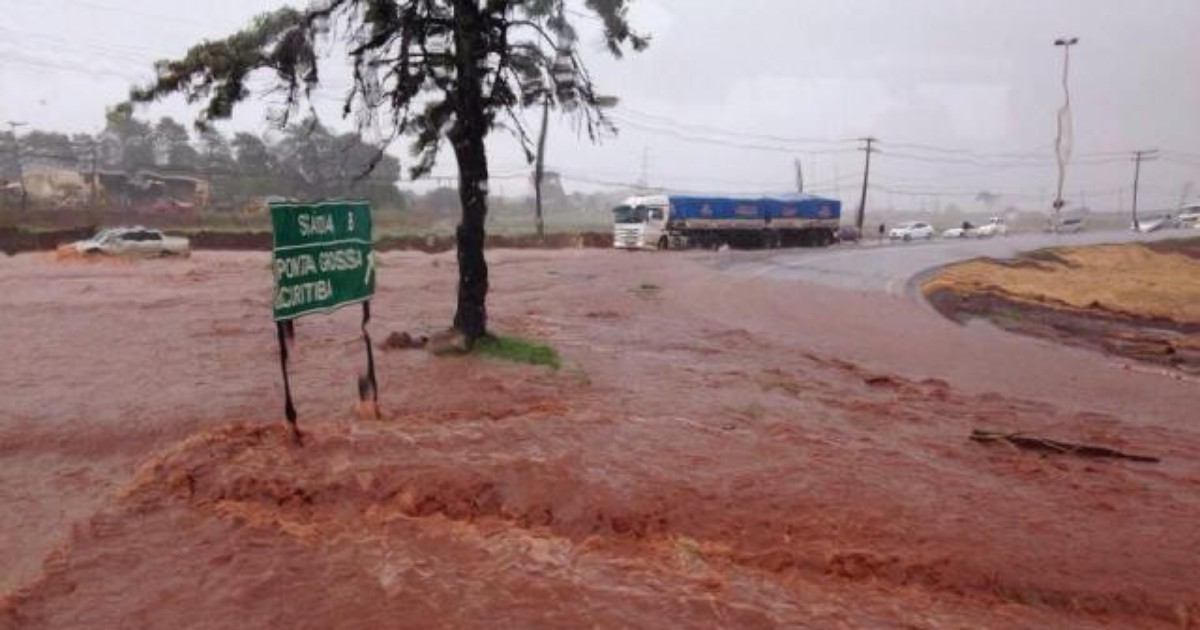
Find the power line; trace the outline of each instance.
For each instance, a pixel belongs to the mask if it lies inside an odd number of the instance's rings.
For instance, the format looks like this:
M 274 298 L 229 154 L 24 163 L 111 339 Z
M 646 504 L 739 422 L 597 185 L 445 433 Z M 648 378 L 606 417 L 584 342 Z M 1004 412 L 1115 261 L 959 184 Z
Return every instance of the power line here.
M 6 39 L 11 41 L 22 37 L 45 41 L 59 45 L 60 50 L 65 47 L 83 48 L 123 56 L 128 60 L 141 64 L 146 62 L 148 56 L 160 57 L 162 52 L 145 47 L 72 39 L 59 37 L 52 34 L 25 30 L 18 31 L 0 25 L 0 31 L 4 31 Z
M 1013 152 L 983 153 L 969 149 L 945 147 L 924 144 L 889 142 L 889 147 L 895 147 L 899 149 L 907 149 L 920 152 L 927 152 L 951 155 L 962 155 L 981 160 L 1004 160 L 1041 159 L 1043 155 L 1039 152 Z
M 110 69 L 88 65 L 69 65 L 41 59 L 21 56 L 7 56 L 0 59 L 0 64 L 12 64 L 78 73 L 90 76 L 105 75 L 116 77 L 134 83 L 145 80 L 147 76 L 136 76 Z
M 798 137 L 792 137 L 732 130 L 694 123 L 681 122 L 677 118 L 646 113 L 624 106 L 619 106 L 615 109 L 627 115 L 631 115 L 653 121 L 660 125 L 666 125 L 687 131 L 715 135 L 786 144 L 813 144 L 842 145 L 856 142 L 851 138 L 836 139 L 832 138 Z
M 974 158 L 959 158 L 926 156 L 902 152 L 894 152 L 889 150 L 887 157 L 920 162 L 972 166 L 999 169 L 1037 167 L 1053 166 L 1054 161 L 1050 159 L 1038 160 L 1027 159 L 1018 161 L 984 161 Z M 1125 161 L 1125 157 L 1114 157 L 1110 158 L 1099 156 L 1077 160 L 1075 164 L 1084 166 L 1121 163 Z
M 1200 162 L 1200 153 L 1194 153 L 1182 151 L 1166 150 L 1161 150 L 1162 155 L 1174 156 L 1179 159 L 1185 161 L 1195 161 Z
M 900 149 L 899 154 L 890 150 L 888 155 L 921 161 L 952 164 L 968 163 L 989 167 L 1024 166 L 1046 166 L 1055 164 L 1054 158 L 1045 155 L 1045 151 L 1051 149 L 1052 145 L 1040 146 L 1028 151 L 1006 152 L 985 152 L 959 147 L 949 147 L 918 143 L 889 142 L 889 147 Z M 675 117 L 647 113 L 625 106 L 618 106 L 614 117 L 639 128 L 652 128 L 656 131 L 677 135 L 691 135 L 701 134 L 723 136 L 722 141 L 755 141 L 784 144 L 818 144 L 835 145 L 855 142 L 855 139 L 841 138 L 792 137 L 748 132 L 695 123 L 684 122 Z M 1127 151 L 1099 151 L 1080 155 L 1077 163 L 1086 164 L 1113 163 L 1123 162 Z M 1200 155 L 1177 152 L 1182 156 L 1200 159 Z M 936 155 L 920 155 L 929 152 Z
M 696 135 L 659 126 L 647 125 L 633 120 L 618 116 L 613 116 L 614 120 L 648 133 L 673 137 L 677 139 L 689 142 L 742 149 L 793 154 L 797 151 L 795 147 L 790 147 L 757 143 L 734 141 Z M 854 149 L 831 149 L 827 150 L 807 151 L 807 153 L 822 154 L 851 153 Z
M 159 21 L 172 24 L 177 26 L 181 23 L 185 23 L 208 28 L 215 28 L 216 24 L 203 22 L 184 15 L 170 15 L 131 9 L 124 7 L 115 7 L 85 0 L 59 0 L 84 8 L 102 12 L 118 14 L 126 18 L 131 15 Z

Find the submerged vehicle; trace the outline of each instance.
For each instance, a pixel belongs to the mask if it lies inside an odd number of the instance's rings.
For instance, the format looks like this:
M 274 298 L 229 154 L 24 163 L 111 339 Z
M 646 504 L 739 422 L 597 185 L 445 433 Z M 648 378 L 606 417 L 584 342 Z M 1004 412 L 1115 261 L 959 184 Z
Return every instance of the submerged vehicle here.
M 624 249 L 681 249 L 689 247 L 718 247 L 722 245 L 745 247 L 827 246 L 835 241 L 840 222 L 841 204 L 838 200 L 802 194 L 763 196 L 721 196 L 665 194 L 630 198 L 614 209 L 613 247 Z
M 98 254 L 124 256 L 182 256 L 186 257 L 190 255 L 190 243 L 187 238 L 168 236 L 159 230 L 138 226 L 103 229 L 89 239 L 78 241 L 66 247 L 75 253 L 87 255 Z

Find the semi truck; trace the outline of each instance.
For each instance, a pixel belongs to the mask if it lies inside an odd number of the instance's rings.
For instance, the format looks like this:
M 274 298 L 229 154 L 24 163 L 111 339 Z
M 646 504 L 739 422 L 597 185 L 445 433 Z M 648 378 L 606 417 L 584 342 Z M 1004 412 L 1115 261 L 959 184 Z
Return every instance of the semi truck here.
M 682 249 L 690 247 L 718 247 L 725 245 L 740 247 L 771 247 L 826 246 L 834 242 L 840 221 L 841 204 L 838 200 L 803 194 L 756 196 L 747 195 L 720 196 L 664 194 L 629 198 L 614 209 L 613 245 L 620 249 Z

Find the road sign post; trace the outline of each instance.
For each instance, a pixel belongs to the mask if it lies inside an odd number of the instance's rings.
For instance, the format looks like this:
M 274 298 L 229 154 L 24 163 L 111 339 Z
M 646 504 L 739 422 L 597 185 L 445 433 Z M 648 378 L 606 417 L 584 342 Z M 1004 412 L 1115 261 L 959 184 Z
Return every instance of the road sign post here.
M 370 318 L 369 301 L 375 289 L 375 269 L 371 246 L 372 230 L 370 206 L 365 202 L 328 201 L 316 203 L 270 203 L 273 238 L 272 268 L 275 280 L 272 301 L 273 316 L 276 321 L 285 391 L 285 413 L 295 440 L 299 443 L 301 438 L 292 401 L 287 369 L 287 347 L 294 334 L 294 319 L 311 314 L 331 312 L 346 305 L 359 303 L 363 305 L 362 333 L 367 352 L 368 366 L 367 375 L 359 379 L 360 396 L 365 403 L 369 399 L 377 411 L 377 395 L 372 348 L 366 326 Z

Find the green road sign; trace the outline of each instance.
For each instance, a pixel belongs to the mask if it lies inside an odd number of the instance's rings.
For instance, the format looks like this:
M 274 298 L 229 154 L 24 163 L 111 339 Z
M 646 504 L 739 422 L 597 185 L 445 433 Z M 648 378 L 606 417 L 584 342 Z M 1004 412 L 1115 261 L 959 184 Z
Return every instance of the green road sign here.
M 272 203 L 270 207 L 274 241 L 273 252 L 273 266 L 275 281 L 273 312 L 275 321 L 287 320 L 314 313 L 331 311 L 345 305 L 365 301 L 373 295 L 375 282 L 371 244 L 372 232 L 370 206 L 365 202 L 330 201 L 310 204 Z

